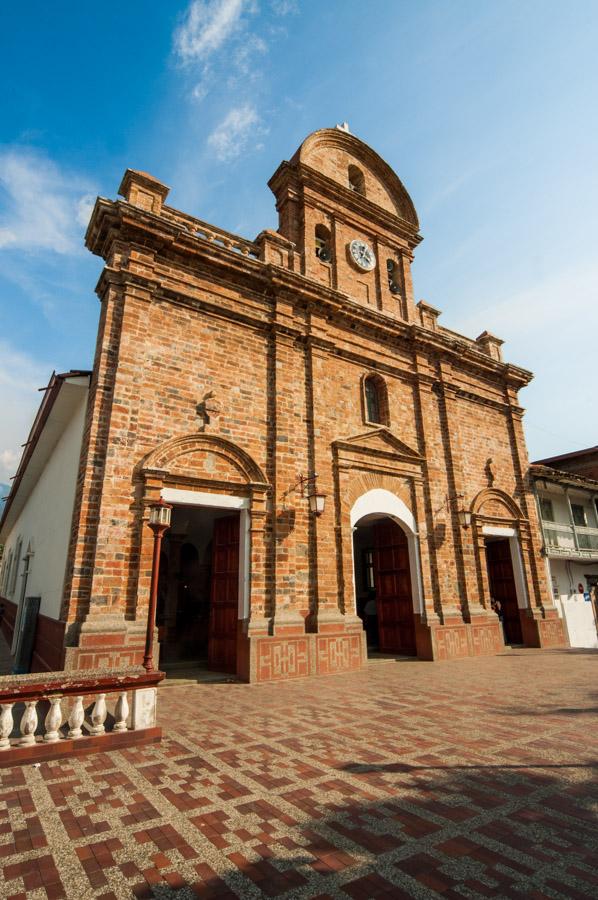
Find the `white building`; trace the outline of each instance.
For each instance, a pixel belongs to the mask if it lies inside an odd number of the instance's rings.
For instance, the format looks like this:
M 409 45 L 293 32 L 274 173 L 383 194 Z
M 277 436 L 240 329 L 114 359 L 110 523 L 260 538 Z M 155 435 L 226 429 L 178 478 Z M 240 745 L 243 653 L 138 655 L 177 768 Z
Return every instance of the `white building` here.
M 533 464 L 531 468 L 541 522 L 545 555 L 555 602 L 564 621 L 571 647 L 598 648 L 597 616 L 598 578 L 598 481 L 540 464 Z
M 4 609 L 2 629 L 16 659 L 17 670 L 41 671 L 62 668 L 55 657 L 62 644 L 63 634 L 57 635 L 56 630 L 65 628 L 60 616 L 74 503 L 90 377 L 91 373 L 85 370 L 52 375 L 24 448 L 24 452 L 0 521 L 0 544 L 4 546 L 0 575 L 0 595 Z

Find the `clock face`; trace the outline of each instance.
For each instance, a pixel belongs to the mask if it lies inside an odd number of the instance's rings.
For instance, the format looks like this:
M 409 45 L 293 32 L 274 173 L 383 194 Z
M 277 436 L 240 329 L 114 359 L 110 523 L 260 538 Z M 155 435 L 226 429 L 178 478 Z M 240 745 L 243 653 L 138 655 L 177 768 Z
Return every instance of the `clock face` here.
M 374 253 L 370 246 L 364 241 L 357 239 L 353 239 L 349 245 L 349 249 L 350 255 L 355 264 L 361 269 L 365 271 L 370 271 L 376 266 L 376 258 Z

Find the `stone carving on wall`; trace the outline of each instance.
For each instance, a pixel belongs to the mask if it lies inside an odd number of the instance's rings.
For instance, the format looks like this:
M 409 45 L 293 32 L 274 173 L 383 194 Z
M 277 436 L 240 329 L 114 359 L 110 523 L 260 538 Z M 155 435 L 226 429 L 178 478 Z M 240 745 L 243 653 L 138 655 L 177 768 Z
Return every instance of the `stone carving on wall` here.
M 489 457 L 486 462 L 486 467 L 485 465 L 487 480 L 488 478 L 488 486 L 493 488 L 496 478 L 496 471 L 494 461 L 492 457 Z
M 203 395 L 203 399 L 197 404 L 196 409 L 198 415 L 202 423 L 199 430 L 205 431 L 208 425 L 212 424 L 212 421 L 220 415 L 220 407 L 215 398 L 212 390 Z

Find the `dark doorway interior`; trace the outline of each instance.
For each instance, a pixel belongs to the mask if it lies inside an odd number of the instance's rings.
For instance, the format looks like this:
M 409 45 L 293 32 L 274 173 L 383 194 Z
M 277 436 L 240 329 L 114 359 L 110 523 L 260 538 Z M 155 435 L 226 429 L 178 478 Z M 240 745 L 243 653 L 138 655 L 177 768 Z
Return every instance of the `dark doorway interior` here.
M 411 586 L 411 578 L 407 537 L 398 524 L 388 517 L 378 518 L 367 517 L 359 522 L 354 531 L 355 580 L 357 603 L 357 613 L 364 622 L 369 650 L 404 655 L 416 655 L 415 627 Z
M 486 541 L 486 553 L 490 592 L 492 598 L 500 603 L 502 609 L 505 644 L 523 644 L 522 633 L 513 568 L 510 543 L 506 538 L 488 539 Z
M 217 671 L 235 672 L 238 610 L 239 560 L 239 514 L 214 508 L 174 506 L 171 527 L 164 539 L 160 570 L 157 616 L 160 644 L 160 664 L 167 668 L 181 666 L 206 666 Z

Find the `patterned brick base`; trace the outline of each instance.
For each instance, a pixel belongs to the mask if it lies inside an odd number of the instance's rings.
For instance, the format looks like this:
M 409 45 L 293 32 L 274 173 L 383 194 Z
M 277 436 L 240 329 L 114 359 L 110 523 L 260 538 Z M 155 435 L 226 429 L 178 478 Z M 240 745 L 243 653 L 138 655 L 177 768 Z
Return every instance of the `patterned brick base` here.
M 238 673 L 243 680 L 253 682 L 268 682 L 322 674 L 332 674 L 355 671 L 362 668 L 367 663 L 367 655 L 364 631 L 331 634 L 302 634 L 285 637 L 276 637 L 262 636 L 248 639 L 247 668 Z
M 367 664 L 365 633 L 355 621 L 334 631 L 326 630 L 322 633 L 302 633 L 299 626 L 288 627 L 288 633 L 273 635 L 264 634 L 248 637 L 243 633 L 239 634 L 237 654 L 237 675 L 243 682 L 260 683 L 318 675 L 357 671 Z M 416 617 L 417 657 L 422 660 L 445 660 L 494 655 L 506 650 L 498 618 L 493 614 L 473 617 L 471 623 L 456 620 L 428 625 Z M 92 668 L 105 669 L 142 664 L 143 646 L 138 628 L 128 634 L 124 623 L 122 632 L 96 632 L 84 636 L 80 646 L 66 649 L 66 668 L 87 670 Z M 521 610 L 523 636 L 527 647 L 558 647 L 567 646 L 560 618 L 535 620 L 527 610 Z

